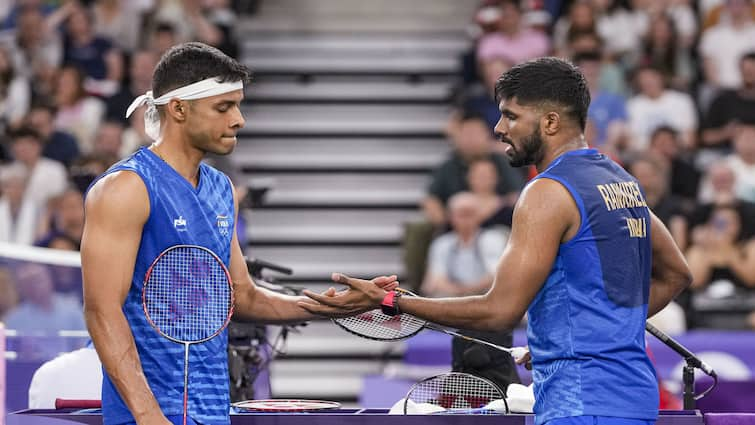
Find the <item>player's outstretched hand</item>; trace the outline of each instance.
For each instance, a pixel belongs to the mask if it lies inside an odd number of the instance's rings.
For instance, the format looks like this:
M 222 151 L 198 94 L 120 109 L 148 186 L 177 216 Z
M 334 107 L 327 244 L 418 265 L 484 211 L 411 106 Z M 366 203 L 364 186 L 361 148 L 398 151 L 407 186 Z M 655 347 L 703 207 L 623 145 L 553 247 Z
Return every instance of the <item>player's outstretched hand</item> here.
M 383 276 L 368 280 L 353 278 L 335 272 L 332 276 L 333 281 L 347 286 L 346 290 L 341 290 L 330 296 L 316 293 L 306 290 L 302 292 L 313 301 L 299 301 L 299 306 L 314 314 L 330 317 L 347 317 L 378 308 L 386 293 L 399 285 L 396 276 Z

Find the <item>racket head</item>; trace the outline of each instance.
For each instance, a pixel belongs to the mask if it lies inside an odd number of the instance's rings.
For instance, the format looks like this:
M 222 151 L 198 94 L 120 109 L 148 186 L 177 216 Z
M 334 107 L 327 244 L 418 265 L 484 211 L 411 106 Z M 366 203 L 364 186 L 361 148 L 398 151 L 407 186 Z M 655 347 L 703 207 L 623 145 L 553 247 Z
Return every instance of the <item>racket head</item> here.
M 487 404 L 495 400 L 506 399 L 503 391 L 494 383 L 484 378 L 465 373 L 455 372 L 451 372 L 433 376 L 422 380 L 413 385 L 408 392 L 404 401 L 404 414 L 411 414 L 412 407 L 423 404 L 440 407 L 450 414 L 459 411 L 480 414 L 495 414 L 495 411 L 484 409 Z
M 332 401 L 297 399 L 263 399 L 259 400 L 249 400 L 232 403 L 232 406 L 239 410 L 245 411 L 256 412 L 305 412 L 321 410 L 337 409 L 341 407 L 340 403 Z
M 376 309 L 353 316 L 342 318 L 336 318 L 332 320 L 344 330 L 361 337 L 381 341 L 393 341 L 405 339 L 413 336 L 420 332 L 428 322 L 408 314 L 399 314 L 395 316 L 391 316 L 384 314 L 380 309 Z M 413 297 L 417 295 L 405 289 L 397 288 L 395 290 L 401 292 L 404 297 Z
M 142 293 L 142 303 L 145 314 L 149 322 L 160 335 L 175 342 L 188 344 L 204 342 L 218 335 L 230 322 L 233 312 L 234 299 L 232 282 L 227 268 L 215 253 L 204 247 L 193 245 L 175 245 L 162 252 L 154 261 L 146 273 Z

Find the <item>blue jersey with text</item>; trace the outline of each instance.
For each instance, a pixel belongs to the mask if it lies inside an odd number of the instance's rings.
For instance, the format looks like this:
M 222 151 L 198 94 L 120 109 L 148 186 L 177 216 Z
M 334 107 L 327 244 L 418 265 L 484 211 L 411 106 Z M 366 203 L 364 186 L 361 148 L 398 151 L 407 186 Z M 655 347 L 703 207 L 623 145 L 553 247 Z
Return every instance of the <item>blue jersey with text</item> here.
M 227 176 L 206 164 L 200 164 L 198 187 L 194 187 L 165 162 L 148 149 L 142 148 L 109 169 L 104 175 L 119 171 L 129 171 L 141 176 L 149 194 L 150 212 L 144 227 L 137 255 L 132 282 L 123 307 L 123 311 L 132 331 L 145 377 L 165 416 L 183 414 L 184 375 L 184 345 L 169 340 L 159 334 L 147 321 L 142 305 L 142 289 L 147 270 L 160 253 L 172 246 L 182 244 L 203 246 L 214 252 L 228 268 L 230 260 L 230 252 L 234 226 L 234 204 L 231 185 Z M 227 331 L 225 330 L 210 341 L 189 345 L 188 415 L 199 424 L 229 424 L 229 385 L 227 351 Z M 103 405 L 103 420 L 106 425 L 133 422 L 133 418 L 107 374 L 103 373 L 102 399 Z
M 650 214 L 643 194 L 636 180 L 618 165 L 594 149 L 580 149 L 563 154 L 535 179 L 547 178 L 559 182 L 569 191 L 579 209 L 581 223 L 575 237 L 560 246 L 550 274 L 528 309 L 528 343 L 531 350 L 536 403 L 534 409 L 538 425 L 555 418 L 589 415 L 655 420 L 658 413 L 659 393 L 654 369 L 645 351 L 645 326 L 649 293 L 651 266 Z

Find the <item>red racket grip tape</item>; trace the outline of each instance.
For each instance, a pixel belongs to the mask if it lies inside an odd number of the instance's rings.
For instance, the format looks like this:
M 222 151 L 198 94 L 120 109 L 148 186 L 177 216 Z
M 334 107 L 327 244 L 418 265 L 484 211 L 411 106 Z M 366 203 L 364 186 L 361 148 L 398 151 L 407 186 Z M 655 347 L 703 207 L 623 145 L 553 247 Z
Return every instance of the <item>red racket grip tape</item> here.
M 101 400 L 92 400 L 70 399 L 66 399 L 56 398 L 55 403 L 55 409 L 76 408 L 86 409 L 87 408 L 101 408 L 102 404 Z

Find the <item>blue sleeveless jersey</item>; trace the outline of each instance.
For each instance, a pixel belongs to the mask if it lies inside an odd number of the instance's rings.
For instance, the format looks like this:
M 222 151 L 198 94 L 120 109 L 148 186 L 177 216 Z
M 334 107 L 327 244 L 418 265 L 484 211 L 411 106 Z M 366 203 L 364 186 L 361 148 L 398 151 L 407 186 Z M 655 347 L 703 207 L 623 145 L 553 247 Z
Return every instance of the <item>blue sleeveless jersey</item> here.
M 559 157 L 536 178 L 547 178 L 559 182 L 570 192 L 580 212 L 581 225 L 573 239 L 561 245 L 549 276 L 528 309 L 528 342 L 533 360 L 536 424 L 542 424 L 554 418 L 589 415 L 655 420 L 658 413 L 659 393 L 654 369 L 645 351 L 645 328 L 651 269 L 650 217 L 643 193 L 635 179 L 615 163 L 594 149 L 584 149 L 569 152 Z
M 234 221 L 234 204 L 230 181 L 226 175 L 205 164 L 200 165 L 199 183 L 196 189 L 164 161 L 145 147 L 111 167 L 104 175 L 118 171 L 130 171 L 139 175 L 147 188 L 150 201 L 150 215 L 144 227 L 135 265 L 132 283 L 123 307 L 123 311 L 132 330 L 146 379 L 165 415 L 182 415 L 184 384 L 184 345 L 173 342 L 161 336 L 148 322 L 142 307 L 142 289 L 147 269 L 162 251 L 176 244 L 198 245 L 213 250 L 228 268 Z M 229 385 L 227 351 L 227 329 L 215 337 L 207 342 L 189 345 L 188 413 L 196 422 L 204 424 L 229 424 Z M 102 399 L 103 405 L 103 418 L 106 425 L 130 422 L 134 420 L 107 374 L 103 373 Z

